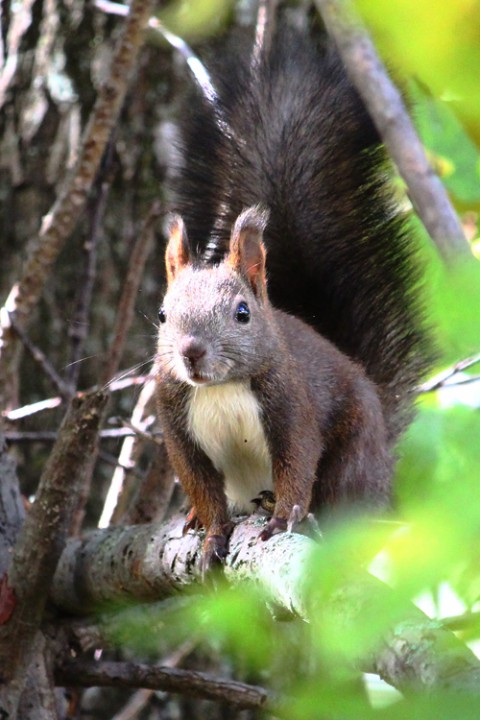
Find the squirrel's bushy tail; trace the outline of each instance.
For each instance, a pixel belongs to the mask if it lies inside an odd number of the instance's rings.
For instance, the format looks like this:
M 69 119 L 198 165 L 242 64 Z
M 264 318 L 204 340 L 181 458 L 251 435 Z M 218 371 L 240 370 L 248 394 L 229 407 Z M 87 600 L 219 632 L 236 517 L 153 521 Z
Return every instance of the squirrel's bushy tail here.
M 336 51 L 324 36 L 313 38 L 309 33 L 282 27 L 275 37 L 269 55 L 252 64 L 249 53 L 229 54 L 215 80 L 220 97 L 216 112 L 201 96 L 189 102 L 180 125 L 184 158 L 173 185 L 175 210 L 183 215 L 192 244 L 202 252 L 212 243 L 222 251 L 237 215 L 247 206 L 261 203 L 271 211 L 265 234 L 269 295 L 274 305 L 304 319 L 351 357 L 360 362 L 380 388 L 391 442 L 397 437 L 409 419 L 414 388 L 428 364 L 429 353 L 417 300 L 417 267 L 411 233 L 395 207 L 388 184 L 385 157 L 370 117 L 347 77 Z

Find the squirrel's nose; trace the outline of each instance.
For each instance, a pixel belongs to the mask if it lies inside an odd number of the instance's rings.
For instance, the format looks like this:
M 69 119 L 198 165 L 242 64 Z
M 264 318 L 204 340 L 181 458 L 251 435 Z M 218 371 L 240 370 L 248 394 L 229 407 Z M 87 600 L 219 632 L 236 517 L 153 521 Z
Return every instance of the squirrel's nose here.
M 185 361 L 190 367 L 194 367 L 206 354 L 206 348 L 203 343 L 194 337 L 187 337 L 182 340 L 180 344 L 179 351 Z

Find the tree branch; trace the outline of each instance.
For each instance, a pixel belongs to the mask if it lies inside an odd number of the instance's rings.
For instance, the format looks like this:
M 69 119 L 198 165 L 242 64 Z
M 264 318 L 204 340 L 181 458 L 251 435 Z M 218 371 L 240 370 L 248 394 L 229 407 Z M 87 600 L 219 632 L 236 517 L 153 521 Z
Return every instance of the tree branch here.
M 153 244 L 153 230 L 155 222 L 159 218 L 161 211 L 160 202 L 154 201 L 146 217 L 139 235 L 135 243 L 130 257 L 128 273 L 123 288 L 116 316 L 116 322 L 113 334 L 113 341 L 104 367 L 102 383 L 109 383 L 117 372 L 126 338 L 131 325 L 137 293 L 143 274 L 146 260 Z
M 115 602 L 150 601 L 170 596 L 198 582 L 201 541 L 197 532 L 182 536 L 184 517 L 177 516 L 166 523 L 96 531 L 88 539 L 70 541 L 61 558 L 53 583 L 52 598 L 59 607 L 71 613 L 83 614 Z M 387 635 L 375 654 L 362 654 L 351 660 L 362 671 L 378 673 L 389 683 L 407 693 L 414 687 L 453 689 L 480 695 L 480 662 L 471 651 L 439 622 L 431 620 L 412 605 L 406 616 Z M 266 543 L 256 543 L 264 519 L 253 516 L 235 526 L 231 537 L 224 575 L 231 584 L 253 582 L 278 606 L 305 620 L 311 619 L 319 602 L 308 588 L 310 554 L 319 547 L 311 540 L 301 535 L 285 533 L 274 537 Z M 374 602 L 387 607 L 395 592 L 369 574 L 359 574 L 357 581 L 343 586 L 329 598 L 321 597 L 335 623 L 361 622 Z
M 349 0 L 315 0 L 316 5 L 330 34 L 334 39 L 349 75 L 363 99 L 381 137 L 389 151 L 407 185 L 411 201 L 422 222 L 445 260 L 450 262 L 455 258 L 469 255 L 470 251 L 461 226 L 444 186 L 429 164 L 426 154 L 403 103 L 401 95 L 390 79 L 376 52 L 371 40 Z
M 13 613 L 6 623 L 0 626 L 0 667 L 4 684 L 0 693 L 0 707 L 14 718 L 32 655 L 39 636 L 38 632 L 54 571 L 65 542 L 75 499 L 96 444 L 98 427 L 106 397 L 101 393 L 94 393 L 83 398 L 74 400 L 63 422 L 59 437 L 42 474 L 35 501 L 26 519 L 14 549 L 9 574 L 9 583 L 15 598 Z
M 99 662 L 84 660 L 67 660 L 57 668 L 55 675 L 57 684 L 79 686 L 110 686 L 126 688 L 146 688 L 184 694 L 189 696 L 225 702 L 241 708 L 266 709 L 272 706 L 273 698 L 265 689 L 231 680 L 222 680 L 203 672 L 145 665 L 131 662 Z

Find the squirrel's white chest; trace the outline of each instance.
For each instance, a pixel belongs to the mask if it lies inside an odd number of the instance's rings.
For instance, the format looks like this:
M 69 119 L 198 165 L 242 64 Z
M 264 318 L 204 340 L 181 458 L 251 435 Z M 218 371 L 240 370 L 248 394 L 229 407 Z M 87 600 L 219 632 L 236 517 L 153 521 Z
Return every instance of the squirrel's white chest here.
M 251 500 L 262 490 L 273 490 L 271 457 L 267 444 L 261 418 L 261 409 L 257 400 L 247 383 L 241 382 L 233 382 L 220 385 L 195 388 L 192 392 L 188 413 L 188 425 L 189 433 L 210 459 L 217 470 L 223 474 L 225 491 L 230 506 L 238 512 L 250 512 L 254 509 Z

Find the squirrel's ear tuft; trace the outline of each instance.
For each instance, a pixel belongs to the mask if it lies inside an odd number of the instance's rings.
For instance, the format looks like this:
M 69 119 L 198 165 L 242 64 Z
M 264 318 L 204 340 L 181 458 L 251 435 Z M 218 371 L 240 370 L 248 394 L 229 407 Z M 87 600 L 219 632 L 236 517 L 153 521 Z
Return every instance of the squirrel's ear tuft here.
M 169 284 L 173 281 L 178 274 L 190 261 L 191 251 L 183 219 L 178 215 L 172 215 L 169 220 L 168 225 L 168 241 L 165 256 L 167 279 Z
M 229 251 L 226 261 L 230 266 L 247 280 L 256 296 L 262 299 L 266 298 L 266 282 L 265 265 L 266 251 L 263 242 L 263 233 L 268 220 L 268 211 L 260 206 L 254 206 L 242 212 L 238 217 L 233 227 L 230 240 Z

